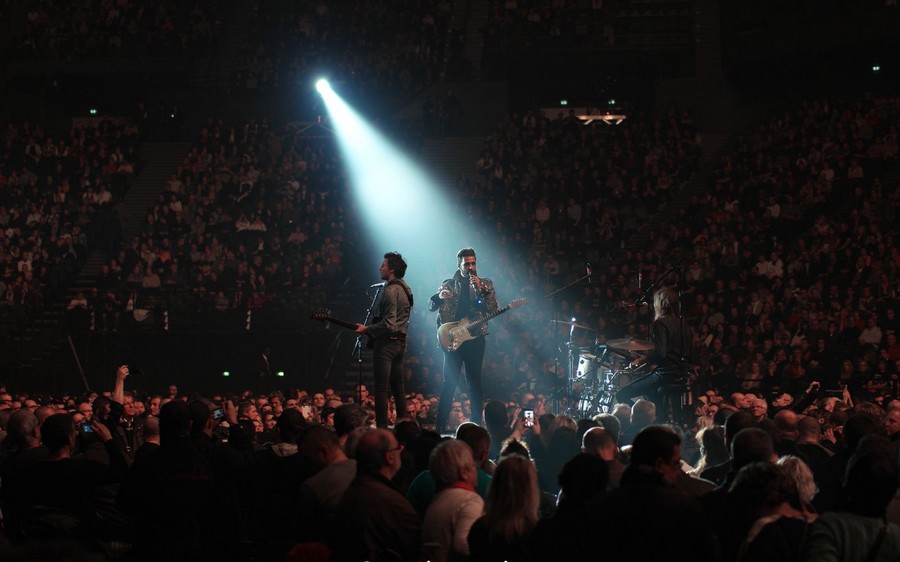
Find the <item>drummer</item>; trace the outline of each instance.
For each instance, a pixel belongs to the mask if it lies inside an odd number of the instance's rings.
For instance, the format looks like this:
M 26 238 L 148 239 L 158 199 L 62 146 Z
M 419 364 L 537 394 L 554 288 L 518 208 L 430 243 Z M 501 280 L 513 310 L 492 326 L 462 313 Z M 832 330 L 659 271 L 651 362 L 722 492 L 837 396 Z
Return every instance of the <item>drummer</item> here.
M 652 324 L 652 347 L 647 355 L 632 362 L 634 367 L 647 363 L 654 369 L 650 373 L 622 387 L 616 394 L 616 398 L 620 403 L 639 396 L 646 396 L 657 403 L 658 387 L 675 381 L 686 373 L 685 357 L 688 352 L 690 341 L 682 326 L 682 322 L 677 315 L 678 296 L 672 288 L 665 287 L 658 290 L 654 295 L 654 320 Z

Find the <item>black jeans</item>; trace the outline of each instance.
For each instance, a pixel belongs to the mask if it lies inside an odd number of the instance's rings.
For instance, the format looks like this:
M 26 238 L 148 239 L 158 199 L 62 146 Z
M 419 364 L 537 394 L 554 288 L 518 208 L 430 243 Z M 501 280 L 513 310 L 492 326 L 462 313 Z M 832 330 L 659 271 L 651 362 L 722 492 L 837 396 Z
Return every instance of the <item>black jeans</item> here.
M 459 383 L 459 378 L 463 367 L 465 367 L 465 374 L 468 387 L 468 394 L 471 406 L 471 421 L 481 426 L 483 417 L 482 376 L 482 366 L 486 345 L 486 338 L 482 336 L 465 342 L 454 352 L 444 352 L 443 381 L 441 388 L 436 421 L 438 431 L 442 431 L 448 423 L 453 397 Z
M 375 402 L 376 424 L 379 428 L 389 426 L 388 413 L 388 389 L 393 394 L 398 418 L 406 415 L 406 406 L 403 373 L 403 361 L 406 345 L 405 340 L 385 337 L 376 339 L 373 356 L 373 364 L 375 388 Z

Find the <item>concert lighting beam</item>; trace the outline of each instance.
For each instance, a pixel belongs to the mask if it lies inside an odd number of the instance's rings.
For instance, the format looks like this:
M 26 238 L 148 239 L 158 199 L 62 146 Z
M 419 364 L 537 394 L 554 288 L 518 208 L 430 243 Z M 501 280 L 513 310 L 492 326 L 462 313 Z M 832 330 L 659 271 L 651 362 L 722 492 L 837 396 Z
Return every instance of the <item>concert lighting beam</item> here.
M 391 250 L 401 251 L 411 265 L 409 283 L 415 283 L 419 275 L 431 290 L 434 279 L 425 279 L 426 269 L 433 266 L 442 271 L 449 264 L 454 264 L 455 253 L 460 247 L 476 244 L 470 228 L 454 211 L 454 204 L 445 195 L 445 188 L 440 185 L 399 148 L 344 101 L 323 79 L 315 83 L 329 113 L 329 123 L 333 129 L 346 166 L 355 200 L 375 242 L 376 253 Z M 372 260 L 380 261 L 380 254 Z

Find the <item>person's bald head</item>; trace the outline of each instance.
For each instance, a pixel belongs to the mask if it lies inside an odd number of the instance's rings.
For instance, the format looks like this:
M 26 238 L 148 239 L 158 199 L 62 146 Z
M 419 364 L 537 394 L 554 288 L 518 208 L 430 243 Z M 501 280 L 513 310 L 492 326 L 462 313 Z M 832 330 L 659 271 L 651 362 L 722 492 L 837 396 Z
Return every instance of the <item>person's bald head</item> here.
M 773 419 L 774 424 L 782 438 L 794 438 L 797 436 L 798 426 L 798 415 L 791 410 L 784 409 L 776 413 Z
M 582 451 L 588 454 L 600 457 L 604 460 L 611 460 L 615 457 L 617 450 L 617 445 L 611 433 L 603 427 L 595 427 L 589 429 L 584 435 L 582 441 Z

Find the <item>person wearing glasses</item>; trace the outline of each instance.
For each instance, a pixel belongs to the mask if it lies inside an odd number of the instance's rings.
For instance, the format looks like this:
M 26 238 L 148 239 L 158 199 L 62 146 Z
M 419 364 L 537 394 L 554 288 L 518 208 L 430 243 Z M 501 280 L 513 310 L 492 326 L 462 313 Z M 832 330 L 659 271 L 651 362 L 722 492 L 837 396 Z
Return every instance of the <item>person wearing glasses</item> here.
M 341 499 L 335 518 L 341 524 L 331 526 L 331 535 L 329 542 L 334 551 L 333 560 L 418 560 L 422 522 L 411 504 L 391 481 L 400 469 L 403 446 L 388 429 L 376 429 L 363 434 L 356 447 L 357 473 Z

